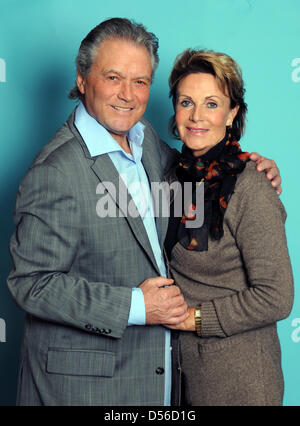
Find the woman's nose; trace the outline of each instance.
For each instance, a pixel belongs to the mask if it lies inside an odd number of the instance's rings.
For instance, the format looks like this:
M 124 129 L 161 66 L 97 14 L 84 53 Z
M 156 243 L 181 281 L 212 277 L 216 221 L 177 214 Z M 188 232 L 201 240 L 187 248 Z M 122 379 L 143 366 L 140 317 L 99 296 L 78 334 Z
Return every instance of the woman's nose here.
M 196 122 L 200 121 L 204 119 L 204 113 L 203 109 L 201 105 L 194 105 L 190 113 L 190 120 L 194 122 Z

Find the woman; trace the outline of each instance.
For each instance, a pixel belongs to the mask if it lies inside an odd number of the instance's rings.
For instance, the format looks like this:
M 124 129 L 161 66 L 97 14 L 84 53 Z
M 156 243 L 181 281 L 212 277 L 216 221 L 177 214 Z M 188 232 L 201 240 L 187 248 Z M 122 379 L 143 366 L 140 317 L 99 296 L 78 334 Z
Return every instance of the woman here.
M 283 383 L 280 346 L 275 323 L 289 315 L 292 306 L 293 296 L 293 278 L 286 242 L 284 224 L 286 216 L 284 208 L 274 190 L 264 176 L 257 172 L 247 153 L 242 152 L 238 142 L 244 131 L 247 107 L 244 100 L 244 87 L 240 69 L 237 63 L 227 55 L 203 50 L 187 50 L 177 58 L 169 80 L 175 115 L 171 122 L 172 133 L 184 143 L 180 161 L 169 178 L 185 182 L 193 182 L 192 210 L 178 218 L 171 215 L 166 247 L 170 260 L 170 271 L 176 283 L 181 289 L 189 306 L 189 317 L 178 326 L 169 328 L 181 330 L 179 335 L 181 363 L 184 380 L 185 403 L 189 405 L 282 405 Z M 201 181 L 204 185 L 204 225 L 198 229 L 187 226 L 193 219 L 196 187 Z

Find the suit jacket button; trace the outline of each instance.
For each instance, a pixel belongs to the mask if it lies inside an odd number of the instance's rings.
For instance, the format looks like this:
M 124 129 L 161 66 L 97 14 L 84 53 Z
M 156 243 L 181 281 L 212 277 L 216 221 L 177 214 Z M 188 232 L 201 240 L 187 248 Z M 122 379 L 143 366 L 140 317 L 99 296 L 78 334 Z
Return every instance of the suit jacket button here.
M 159 366 L 156 370 L 156 374 L 160 375 L 164 374 L 164 368 L 160 367 Z

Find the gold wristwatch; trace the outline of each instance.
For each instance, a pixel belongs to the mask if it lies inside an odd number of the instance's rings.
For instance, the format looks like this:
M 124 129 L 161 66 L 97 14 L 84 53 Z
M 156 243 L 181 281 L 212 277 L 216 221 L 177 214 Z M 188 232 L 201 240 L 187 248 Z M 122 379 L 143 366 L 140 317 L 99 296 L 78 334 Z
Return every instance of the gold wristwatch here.
M 196 332 L 198 336 L 201 336 L 202 322 L 201 314 L 201 310 L 200 307 L 196 307 L 195 310 L 195 326 Z

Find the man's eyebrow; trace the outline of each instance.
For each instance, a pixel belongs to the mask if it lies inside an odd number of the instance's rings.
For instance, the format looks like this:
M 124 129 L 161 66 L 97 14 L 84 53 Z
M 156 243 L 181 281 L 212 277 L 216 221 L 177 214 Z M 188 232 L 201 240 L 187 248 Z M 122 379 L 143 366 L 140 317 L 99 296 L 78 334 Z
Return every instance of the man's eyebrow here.
M 120 72 L 116 70 L 112 69 L 107 69 L 109 70 L 105 70 L 104 69 L 103 74 L 106 75 L 111 73 L 119 75 L 120 77 L 125 78 L 125 76 Z
M 111 73 L 116 74 L 122 78 L 126 78 L 126 76 L 122 73 L 119 71 L 112 69 L 108 69 L 110 70 L 104 70 L 103 74 L 106 75 Z M 134 77 L 135 80 L 144 79 L 150 82 L 153 80 L 148 76 L 146 75 L 141 75 L 143 76 L 138 76 Z
M 145 80 L 149 82 L 150 84 L 152 81 L 152 79 L 150 77 L 146 76 L 141 76 L 134 79 L 139 80 Z

